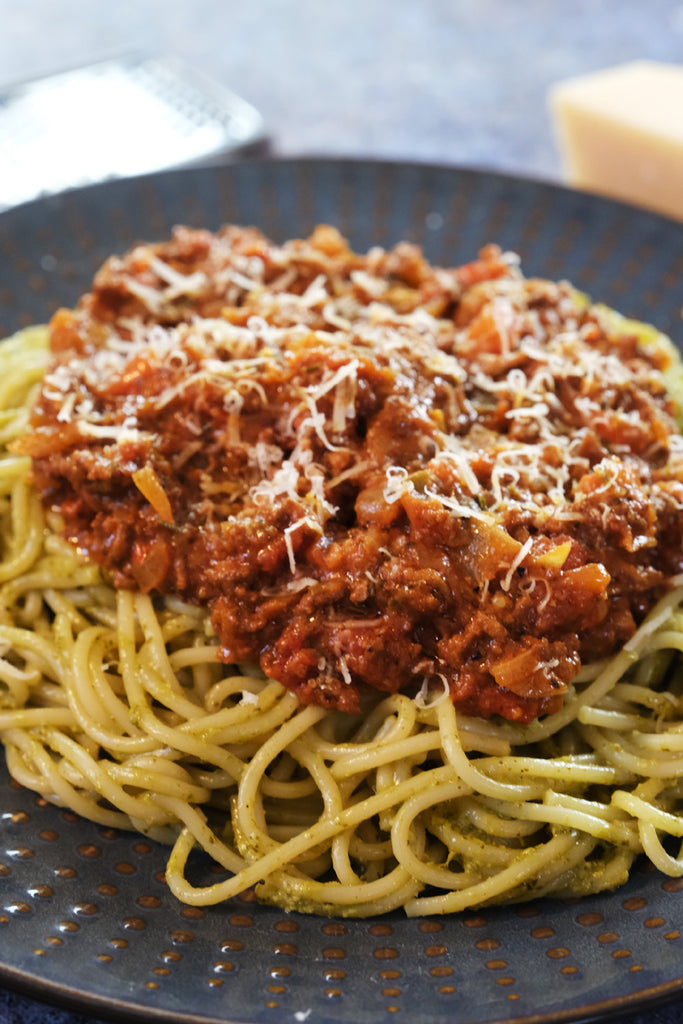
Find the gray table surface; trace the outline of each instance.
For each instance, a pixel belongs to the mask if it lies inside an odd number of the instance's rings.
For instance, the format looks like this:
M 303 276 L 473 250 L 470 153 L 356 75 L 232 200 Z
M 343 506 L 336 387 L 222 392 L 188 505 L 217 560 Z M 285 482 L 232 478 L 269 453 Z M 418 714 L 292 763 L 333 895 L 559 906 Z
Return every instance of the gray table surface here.
M 273 152 L 278 155 L 331 155 L 408 159 L 491 169 L 547 180 L 562 180 L 547 103 L 548 86 L 561 78 L 639 58 L 676 62 L 683 60 L 683 3 L 673 0 L 429 0 L 191 0 L 0 0 L 0 86 L 123 53 L 174 54 L 244 96 L 264 114 Z M 0 1024 L 96 1024 L 95 1020 L 75 1016 L 0 990 Z M 671 1024 L 683 1020 L 683 1001 L 633 1018 L 634 1024 Z

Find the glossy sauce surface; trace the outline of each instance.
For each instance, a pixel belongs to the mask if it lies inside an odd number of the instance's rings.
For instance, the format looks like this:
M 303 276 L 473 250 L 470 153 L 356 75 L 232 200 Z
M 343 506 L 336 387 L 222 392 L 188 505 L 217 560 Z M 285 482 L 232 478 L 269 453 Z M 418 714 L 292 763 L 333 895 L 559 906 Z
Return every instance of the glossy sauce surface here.
M 46 504 L 61 511 L 67 536 L 112 574 L 116 586 L 174 593 L 209 606 L 225 661 L 256 661 L 305 701 L 356 712 L 367 690 L 449 695 L 465 713 L 527 721 L 556 709 L 581 663 L 618 649 L 682 563 L 683 446 L 659 372 L 670 356 L 588 305 L 565 284 L 523 279 L 513 258 L 490 246 L 472 264 L 452 269 L 432 268 L 412 245 L 353 254 L 334 230 L 320 226 L 310 239 L 275 245 L 255 231 L 227 228 L 216 234 L 179 228 L 169 242 L 137 248 L 105 265 L 75 311 L 59 311 L 50 326 L 54 360 L 33 413 L 33 432 L 23 441 Z

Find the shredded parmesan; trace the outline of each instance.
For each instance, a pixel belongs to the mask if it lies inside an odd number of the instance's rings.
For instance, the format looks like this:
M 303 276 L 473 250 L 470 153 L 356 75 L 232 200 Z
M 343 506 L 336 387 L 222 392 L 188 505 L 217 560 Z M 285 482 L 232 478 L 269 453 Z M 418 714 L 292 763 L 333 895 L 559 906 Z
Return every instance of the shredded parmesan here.
M 509 591 L 513 576 L 531 550 L 534 542 L 530 536 L 522 546 L 510 565 L 505 578 L 500 582 L 501 589 L 505 592 Z
M 591 620 L 615 648 L 628 638 L 629 615 L 604 615 L 627 596 L 635 615 L 682 566 L 683 446 L 655 351 L 650 356 L 635 327 L 611 333 L 609 319 L 579 300 L 568 284 L 523 278 L 516 258 L 492 247 L 464 268 L 432 268 L 413 245 L 355 255 L 328 227 L 310 238 L 276 246 L 255 232 L 233 228 L 217 235 L 181 229 L 170 243 L 138 247 L 122 259 L 109 261 L 73 314 L 62 312 L 54 362 L 45 378 L 32 445 L 37 480 L 47 495 L 63 495 L 66 530 L 130 586 L 181 587 L 187 600 L 220 601 L 223 650 L 245 651 L 286 680 L 319 660 L 320 679 L 300 681 L 308 700 L 319 686 L 327 705 L 358 711 L 360 688 L 378 684 L 412 693 L 422 675 L 417 707 L 429 707 L 450 693 L 473 713 L 497 710 L 521 721 L 554 711 L 591 635 Z M 508 688 L 510 692 L 491 703 L 485 687 Z M 525 696 L 527 662 L 534 680 Z
M 449 686 L 446 677 L 442 674 L 437 674 L 441 684 L 441 691 L 433 698 L 432 691 L 429 677 L 424 678 L 421 686 L 414 698 L 415 704 L 421 709 L 433 708 L 437 706 L 449 696 Z
M 309 517 L 305 517 L 285 527 L 284 536 L 291 574 L 296 575 L 296 565 L 295 556 L 292 539 L 292 534 L 303 526 L 307 526 L 315 532 L 320 532 L 320 526 L 318 522 Z

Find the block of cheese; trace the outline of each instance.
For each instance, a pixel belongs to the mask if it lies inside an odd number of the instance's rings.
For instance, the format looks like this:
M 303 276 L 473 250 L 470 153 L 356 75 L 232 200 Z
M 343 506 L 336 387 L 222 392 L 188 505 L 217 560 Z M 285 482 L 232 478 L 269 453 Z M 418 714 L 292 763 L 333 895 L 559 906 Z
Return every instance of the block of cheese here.
M 637 204 L 683 221 L 683 65 L 662 64 L 650 61 L 637 61 L 561 82 L 552 88 L 549 97 L 566 177 L 573 186 Z

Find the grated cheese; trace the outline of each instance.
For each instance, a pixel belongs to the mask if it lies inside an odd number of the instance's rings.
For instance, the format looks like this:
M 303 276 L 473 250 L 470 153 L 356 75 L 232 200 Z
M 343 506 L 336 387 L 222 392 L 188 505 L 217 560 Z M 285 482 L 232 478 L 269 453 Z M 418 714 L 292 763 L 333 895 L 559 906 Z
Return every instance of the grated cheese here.
M 502 590 L 507 593 L 509 591 L 513 576 L 531 550 L 533 545 L 533 540 L 530 536 L 522 546 L 510 565 L 506 575 L 500 584 Z
M 284 536 L 291 574 L 294 576 L 296 572 L 296 564 L 292 538 L 292 533 L 306 525 L 315 532 L 320 532 L 320 524 L 315 520 L 307 516 L 289 525 L 284 530 Z
M 418 708 L 423 710 L 436 707 L 449 696 L 449 686 L 446 677 L 442 674 L 438 672 L 437 677 L 441 684 L 442 689 L 434 698 L 430 699 L 432 692 L 430 679 L 425 677 L 419 690 L 413 699 Z
M 411 694 L 420 675 L 426 679 L 415 700 L 424 707 L 437 678 L 455 693 L 460 666 L 448 633 L 466 634 L 465 612 L 528 642 L 537 620 L 553 621 L 554 635 L 576 637 L 568 564 L 628 565 L 613 585 L 614 593 L 629 593 L 633 576 L 642 573 L 642 592 L 655 585 L 657 531 L 675 535 L 683 502 L 683 443 L 668 405 L 657 354 L 652 358 L 626 333 L 612 337 L 609 317 L 595 311 L 566 284 L 523 279 L 515 255 L 495 253 L 462 269 L 431 269 L 411 247 L 372 251 L 365 258 L 299 241 L 278 246 L 248 237 L 242 253 L 226 238 L 182 238 L 181 257 L 164 247 L 138 247 L 130 261 L 113 261 L 98 281 L 105 308 L 109 275 L 126 308 L 98 320 L 86 296 L 70 327 L 85 343 L 60 353 L 43 382 L 40 445 L 67 448 L 93 473 L 82 482 L 91 509 L 103 501 L 103 519 L 131 482 L 166 522 L 155 564 L 174 566 L 177 536 L 189 524 L 200 558 L 177 573 L 189 582 L 206 546 L 214 568 L 199 584 L 233 605 L 233 623 L 266 594 L 283 621 L 252 641 L 257 658 L 298 608 L 295 633 L 318 651 L 328 695 L 337 685 L 350 701 L 363 675 L 358 663 L 377 658 L 367 677 L 376 680 L 394 656 L 410 658 Z M 335 629 L 367 636 L 367 652 L 338 648 Z M 565 681 L 574 653 L 564 665 L 544 655 L 539 670 Z M 134 561 L 125 550 L 115 570 L 123 576 Z M 174 524 L 163 504 L 161 480 L 173 504 Z M 396 614 L 401 624 L 384 636 L 384 622 Z M 79 521 L 72 533 L 86 537 L 91 524 Z M 200 259 L 186 258 L 195 242 Z M 49 455 L 42 462 L 49 483 Z

